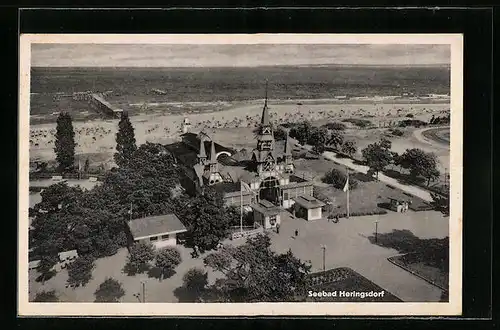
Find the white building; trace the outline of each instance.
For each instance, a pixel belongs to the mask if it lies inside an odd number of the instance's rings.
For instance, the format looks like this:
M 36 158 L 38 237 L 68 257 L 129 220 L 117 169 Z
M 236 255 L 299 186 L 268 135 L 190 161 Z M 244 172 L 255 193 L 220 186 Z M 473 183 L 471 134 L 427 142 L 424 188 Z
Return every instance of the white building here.
M 155 216 L 137 219 L 129 221 L 128 226 L 134 242 L 139 242 L 152 243 L 155 247 L 159 248 L 167 246 L 175 246 L 177 243 L 177 235 L 188 231 L 175 214 L 167 214 L 165 215 Z

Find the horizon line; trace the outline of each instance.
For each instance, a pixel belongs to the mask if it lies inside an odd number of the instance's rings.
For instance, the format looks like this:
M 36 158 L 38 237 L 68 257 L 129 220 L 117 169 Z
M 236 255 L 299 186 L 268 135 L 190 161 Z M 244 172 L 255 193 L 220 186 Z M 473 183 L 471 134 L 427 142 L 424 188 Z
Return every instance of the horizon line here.
M 399 68 L 403 67 L 408 68 L 435 67 L 451 67 L 451 63 L 440 63 L 418 64 L 337 64 L 334 63 L 330 64 L 298 64 L 286 65 L 288 64 L 266 65 L 230 66 L 84 66 L 79 65 L 71 66 L 31 66 L 31 68 L 41 68 L 45 69 L 50 68 L 72 68 L 107 69 L 117 69 L 121 68 L 126 69 L 157 69 L 161 68 L 168 69 L 191 69 L 214 68 L 228 68 L 235 69 L 239 68 L 282 67 L 372 67 Z

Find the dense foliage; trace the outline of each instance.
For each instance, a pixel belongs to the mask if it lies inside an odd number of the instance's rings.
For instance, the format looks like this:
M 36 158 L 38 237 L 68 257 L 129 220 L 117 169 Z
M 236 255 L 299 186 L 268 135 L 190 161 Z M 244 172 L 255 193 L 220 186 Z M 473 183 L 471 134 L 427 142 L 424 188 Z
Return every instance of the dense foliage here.
M 373 124 L 370 120 L 354 118 L 350 118 L 348 119 L 344 119 L 343 122 L 348 122 L 361 128 L 366 128 L 372 126 Z
M 114 279 L 109 277 L 105 279 L 105 280 L 94 293 L 95 297 L 95 302 L 119 302 L 120 298 L 124 296 L 125 292 L 123 288 L 121 283 Z
M 200 268 L 191 268 L 185 273 L 183 277 L 183 281 L 184 287 L 193 292 L 198 296 L 205 289 L 208 284 L 208 273 Z
M 197 246 L 202 252 L 208 250 L 214 249 L 220 241 L 226 238 L 229 232 L 229 228 L 234 225 L 239 224 L 239 211 L 232 207 L 226 207 L 222 195 L 211 187 L 205 187 L 203 194 L 187 200 L 184 205 L 179 207 L 178 216 L 183 219 L 187 228 L 190 233 L 190 239 L 192 244 Z
M 444 116 L 438 116 L 436 117 L 433 115 L 429 122 L 429 124 L 436 125 L 443 125 L 450 124 L 450 115 Z
M 75 133 L 73 129 L 72 119 L 70 115 L 65 112 L 61 112 L 57 119 L 57 124 L 55 136 L 55 146 L 54 150 L 56 155 L 56 159 L 58 164 L 58 171 L 61 173 L 67 172 L 71 172 L 74 168 L 75 156 Z
M 161 278 L 166 274 L 173 271 L 173 269 L 179 265 L 182 261 L 180 253 L 175 247 L 166 247 L 157 251 L 155 261 L 155 266 L 159 268 L 161 272 Z
M 300 123 L 294 124 L 290 130 L 290 136 L 298 141 L 303 145 L 307 144 L 311 145 L 316 153 L 322 153 L 328 145 L 338 150 L 342 147 L 344 140 L 343 132 L 339 129 L 329 129 L 328 124 L 320 127 L 312 126 L 309 122 L 305 121 Z
M 346 172 L 341 171 L 335 168 L 334 168 L 327 172 L 323 178 L 323 182 L 330 184 L 332 184 L 335 188 L 339 189 L 343 189 L 345 185 L 347 180 L 347 176 Z M 358 185 L 358 181 L 351 176 L 349 178 L 349 188 L 350 190 L 355 189 Z
M 208 255 L 204 260 L 205 265 L 224 274 L 224 278 L 217 280 L 211 289 L 217 292 L 217 300 L 228 302 L 280 302 L 295 301 L 304 296 L 307 283 L 307 275 L 310 271 L 311 266 L 298 259 L 289 251 L 283 254 L 278 254 L 271 250 L 270 237 L 263 235 L 259 235 L 247 239 L 246 243 L 237 247 L 227 246 L 222 250 Z
M 127 112 L 123 111 L 121 115 L 121 118 L 118 125 L 119 126 L 118 131 L 116 134 L 116 152 L 114 156 L 115 163 L 119 166 L 125 165 L 132 157 L 134 153 L 137 149 L 135 136 L 134 129 L 131 123 Z
M 93 257 L 89 255 L 84 256 L 80 256 L 74 261 L 68 265 L 68 279 L 67 281 L 69 285 L 74 286 L 86 285 L 92 278 L 92 272 L 95 266 Z
M 59 302 L 59 299 L 57 295 L 56 294 L 55 290 L 50 290 L 52 291 L 42 291 L 37 293 L 33 301 L 36 302 Z
M 425 122 L 420 120 L 410 119 L 406 119 L 408 120 L 403 120 L 399 122 L 399 127 L 420 127 L 425 126 L 428 124 Z
M 346 125 L 340 122 L 331 122 L 324 125 L 322 125 L 328 129 L 333 130 L 340 130 L 342 131 L 346 129 Z
M 138 242 L 132 245 L 129 250 L 129 254 L 127 258 L 127 262 L 125 266 L 125 271 L 130 274 L 140 273 L 146 270 L 149 266 L 149 262 L 153 260 L 155 256 L 155 250 L 152 244 L 148 243 Z
M 356 142 L 352 140 L 348 140 L 343 143 L 340 150 L 341 152 L 342 153 L 350 157 L 353 157 L 356 153 L 357 151 Z
M 430 183 L 430 181 L 439 177 L 440 173 L 437 167 L 438 163 L 437 156 L 433 153 L 429 153 L 417 148 L 411 148 L 413 149 L 408 149 L 401 155 L 397 159 L 397 164 L 406 169 L 410 170 L 410 175 L 413 179 L 417 179 L 419 177 L 424 177 L 427 181 L 427 187 Z
M 362 150 L 362 155 L 370 169 L 370 171 L 374 172 L 378 178 L 378 173 L 384 170 L 388 165 L 392 163 L 393 159 L 393 154 L 390 150 L 391 146 L 391 142 L 383 138 L 381 141 L 374 143 L 370 144 Z
M 127 242 L 126 229 L 126 221 L 131 218 L 169 213 L 175 211 L 176 204 L 171 195 L 171 190 L 178 185 L 178 175 L 171 155 L 165 151 L 161 145 L 147 143 L 138 149 L 126 166 L 115 169 L 107 173 L 102 184 L 89 191 L 84 191 L 79 188 L 69 186 L 65 183 L 60 183 L 50 186 L 41 193 L 42 200 L 30 211 L 34 216 L 30 238 L 30 247 L 34 248 L 35 256 L 47 258 L 47 272 L 50 268 L 49 265 L 57 259 L 57 253 L 66 250 L 77 249 L 80 255 L 90 254 L 97 258 L 114 254 L 120 246 L 125 246 Z

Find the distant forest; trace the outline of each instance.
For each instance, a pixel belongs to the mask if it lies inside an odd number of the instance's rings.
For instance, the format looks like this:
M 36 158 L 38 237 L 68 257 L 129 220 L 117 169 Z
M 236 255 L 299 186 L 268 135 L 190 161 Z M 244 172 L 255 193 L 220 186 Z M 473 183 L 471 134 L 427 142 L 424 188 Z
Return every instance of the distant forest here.
M 31 69 L 31 92 L 45 94 L 82 92 L 87 91 L 101 92 L 112 91 L 111 95 L 120 96 L 129 96 L 134 98 L 151 95 L 153 89 L 164 91 L 167 99 L 172 102 L 191 102 L 236 101 L 256 99 L 263 99 L 265 80 L 269 80 L 269 98 L 274 99 L 300 99 L 329 98 L 342 95 L 353 96 L 398 95 L 411 92 L 415 95 L 436 94 L 450 94 L 450 67 L 399 67 L 349 66 L 328 66 L 294 67 L 280 66 L 273 67 L 229 68 L 46 68 L 36 67 Z

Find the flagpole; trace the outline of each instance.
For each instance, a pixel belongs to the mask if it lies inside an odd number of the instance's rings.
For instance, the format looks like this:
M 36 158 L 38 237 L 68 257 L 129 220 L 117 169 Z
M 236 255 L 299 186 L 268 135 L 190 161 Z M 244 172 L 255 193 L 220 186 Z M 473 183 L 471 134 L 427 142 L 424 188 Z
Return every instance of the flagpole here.
M 129 211 L 130 217 L 130 222 L 132 219 L 132 203 L 131 201 L 130 208 L 130 213 Z
M 243 208 L 242 207 L 242 198 L 243 184 L 241 180 L 240 181 L 240 232 L 242 232 L 242 224 L 243 220 L 242 213 Z
M 349 186 L 349 170 L 346 166 L 347 172 L 347 190 L 346 188 L 347 192 L 347 217 L 348 219 L 350 214 L 349 205 L 349 189 L 350 191 Z

